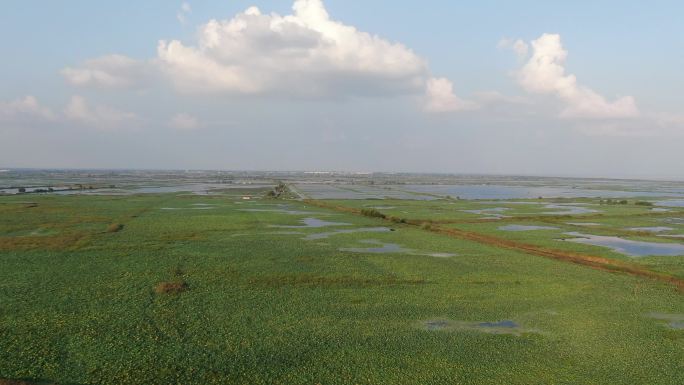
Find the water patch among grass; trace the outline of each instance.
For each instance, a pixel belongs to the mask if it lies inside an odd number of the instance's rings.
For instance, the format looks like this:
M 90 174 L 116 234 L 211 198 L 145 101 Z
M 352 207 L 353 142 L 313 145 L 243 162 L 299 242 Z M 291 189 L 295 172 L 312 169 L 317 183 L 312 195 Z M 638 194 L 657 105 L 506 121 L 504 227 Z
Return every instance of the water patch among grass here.
M 456 256 L 454 253 L 432 252 L 423 252 L 404 247 L 398 244 L 382 242 L 378 240 L 360 240 L 359 243 L 374 245 L 377 245 L 374 247 L 367 247 L 363 248 L 359 247 L 345 248 L 341 248 L 338 250 L 342 251 L 358 253 L 400 253 L 421 256 L 427 256 L 439 258 L 446 258 Z
M 545 209 L 558 210 L 562 211 L 543 212 L 542 214 L 549 215 L 580 215 L 585 214 L 598 213 L 598 210 L 591 209 L 584 207 L 580 207 L 580 204 L 551 204 L 543 206 Z
M 545 226 L 523 225 L 519 225 L 511 224 L 513 225 L 508 225 L 499 227 L 499 230 L 506 231 L 518 232 L 523 231 L 548 230 L 557 230 L 558 228 L 557 227 Z
M 658 226 L 656 227 L 635 227 L 629 228 L 629 230 L 636 231 L 657 233 L 670 231 L 674 230 L 673 228 L 669 227 L 662 226 Z
M 259 212 L 274 213 L 278 213 L 290 215 L 314 215 L 319 213 L 308 211 L 294 210 L 282 208 L 276 209 L 262 209 L 252 208 L 250 209 L 239 209 L 236 211 L 249 212 Z
M 271 225 L 268 227 L 277 228 L 320 228 L 334 226 L 348 226 L 353 225 L 349 223 L 325 221 L 317 218 L 305 218 L 301 220 L 302 225 Z
M 420 323 L 420 327 L 429 331 L 446 331 L 450 332 L 465 331 L 471 331 L 492 334 L 520 336 L 527 333 L 539 333 L 536 330 L 523 328 L 521 325 L 511 320 L 505 320 L 490 322 L 475 322 L 457 321 L 442 319 L 424 321 Z
M 381 242 L 377 240 L 362 240 L 358 242 L 361 243 L 375 245 L 377 247 L 355 248 L 340 248 L 339 251 L 344 251 L 360 253 L 410 253 L 412 250 L 404 248 L 398 244 L 392 243 L 387 243 Z
M 667 322 L 669 328 L 677 330 L 684 330 L 684 314 L 654 313 L 649 313 L 647 316 L 654 319 Z
M 567 239 L 566 241 L 610 248 L 614 251 L 632 257 L 657 256 L 677 256 L 684 255 L 684 245 L 675 243 L 661 243 L 640 241 L 636 241 L 613 236 L 603 236 L 591 235 L 574 232 L 564 233 L 577 238 Z
M 315 240 L 326 239 L 333 236 L 341 234 L 364 233 L 373 233 L 390 232 L 394 230 L 386 227 L 371 227 L 369 228 L 343 229 L 329 232 L 311 234 L 303 238 L 305 240 Z

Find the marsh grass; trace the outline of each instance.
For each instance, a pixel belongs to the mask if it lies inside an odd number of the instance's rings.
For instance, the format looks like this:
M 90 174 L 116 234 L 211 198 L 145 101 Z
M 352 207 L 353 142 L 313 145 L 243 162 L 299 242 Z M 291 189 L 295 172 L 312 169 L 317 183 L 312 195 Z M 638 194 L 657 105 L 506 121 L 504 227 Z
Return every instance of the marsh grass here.
M 380 384 L 562 384 L 677 385 L 684 384 L 682 330 L 670 330 L 644 315 L 651 312 L 684 313 L 684 297 L 664 282 L 622 274 L 616 274 L 534 255 L 530 252 L 438 233 L 442 220 L 475 218 L 457 210 L 481 207 L 481 203 L 462 201 L 415 201 L 384 203 L 398 208 L 382 212 L 408 220 L 393 232 L 373 233 L 373 238 L 418 250 L 452 251 L 459 255 L 446 259 L 404 254 L 351 254 L 340 250 L 368 238 L 368 233 L 337 234 L 323 242 L 303 241 L 300 235 L 271 235 L 268 225 L 289 223 L 293 218 L 274 212 L 239 212 L 239 195 L 213 197 L 225 210 L 173 212 L 158 209 L 200 203 L 210 198 L 169 194 L 118 198 L 94 196 L 30 196 L 40 205 L 26 210 L 18 197 L 0 197 L 0 239 L 33 238 L 31 246 L 0 248 L 0 378 L 44 379 L 62 384 L 136 385 L 141 384 Z M 438 334 L 417 326 L 420 320 L 515 320 L 541 332 L 533 335 L 498 335 L 461 330 Z M 308 202 L 291 201 L 293 209 L 310 210 L 313 205 L 340 221 L 360 227 L 379 226 L 381 219 L 359 215 L 362 207 L 372 201 L 327 201 L 336 211 Z M 603 206 L 606 216 L 597 221 L 619 227 L 626 223 L 635 226 L 664 216 L 640 216 L 650 208 L 630 205 Z M 474 232 L 503 238 L 496 222 L 459 225 Z M 543 243 L 532 234 L 505 234 L 520 243 Z M 83 236 L 54 248 L 46 239 L 54 234 L 55 238 L 78 235 Z M 56 231 L 40 237 L 11 236 L 21 230 L 23 236 L 40 227 Z M 548 238 L 544 247 L 571 247 L 579 253 L 587 250 Z M 103 231 L 111 223 L 124 223 L 126 229 L 114 236 Z M 433 220 L 434 231 L 422 231 L 418 217 Z M 536 208 L 521 207 L 519 213 L 534 217 Z M 662 259 L 663 269 L 676 267 L 677 261 Z
M 1 379 L 0 380 L 0 385 L 57 385 L 53 383 L 37 382 L 32 382 L 21 380 Z
M 289 275 L 272 275 L 250 278 L 249 283 L 254 285 L 271 287 L 292 286 L 304 286 L 324 288 L 340 287 L 358 288 L 380 286 L 409 285 L 421 285 L 429 283 L 424 279 L 412 279 L 400 278 L 393 276 L 383 276 L 370 278 L 366 277 L 340 276 L 321 276 L 309 274 L 291 274 Z

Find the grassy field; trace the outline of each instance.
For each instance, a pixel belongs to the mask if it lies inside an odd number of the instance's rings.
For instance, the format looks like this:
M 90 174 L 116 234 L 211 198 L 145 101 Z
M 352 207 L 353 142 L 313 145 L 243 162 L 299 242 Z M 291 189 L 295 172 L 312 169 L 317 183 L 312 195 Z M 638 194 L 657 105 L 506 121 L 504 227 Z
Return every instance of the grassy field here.
M 123 196 L 0 196 L 0 378 L 38 383 L 77 384 L 583 384 L 684 384 L 684 329 L 684 295 L 671 284 L 656 280 L 609 272 L 443 235 L 415 226 L 318 207 L 298 201 L 241 199 L 246 193 L 261 197 L 265 191 L 235 191 L 215 196 L 172 194 Z M 443 220 L 449 226 L 546 246 L 598 253 L 608 258 L 627 259 L 601 248 L 555 241 L 556 232 L 502 232 L 497 227 L 507 223 L 561 224 L 575 219 L 544 216 L 544 207 L 508 204 L 506 214 L 524 219 L 482 220 L 483 215 L 460 211 L 501 206 L 461 201 L 371 201 L 325 202 L 358 209 L 379 206 L 381 212 L 404 218 Z M 678 213 L 653 213 L 647 206 L 600 206 L 601 214 L 585 216 L 611 229 L 637 227 Z M 683 257 L 644 259 L 635 262 L 680 275 Z M 389 244 L 388 252 L 373 250 Z M 576 228 L 563 224 L 560 232 Z

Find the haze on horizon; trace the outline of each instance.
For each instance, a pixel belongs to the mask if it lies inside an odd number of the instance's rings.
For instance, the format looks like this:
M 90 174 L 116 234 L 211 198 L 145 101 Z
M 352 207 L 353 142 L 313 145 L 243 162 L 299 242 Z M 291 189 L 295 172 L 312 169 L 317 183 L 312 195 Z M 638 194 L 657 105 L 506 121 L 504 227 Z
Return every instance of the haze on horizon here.
M 263 1 L 259 0 L 110 2 L 7 0 L 0 15 L 0 36 L 4 60 L 0 61 L 0 168 L 87 168 L 394 171 L 684 179 L 684 121 L 681 92 L 684 87 L 684 27 L 681 22 L 684 6 L 676 1 L 636 2 L 619 1 L 556 3 L 537 1 L 455 3 L 441 0 L 426 5 L 378 1 L 374 2 L 329 0 Z

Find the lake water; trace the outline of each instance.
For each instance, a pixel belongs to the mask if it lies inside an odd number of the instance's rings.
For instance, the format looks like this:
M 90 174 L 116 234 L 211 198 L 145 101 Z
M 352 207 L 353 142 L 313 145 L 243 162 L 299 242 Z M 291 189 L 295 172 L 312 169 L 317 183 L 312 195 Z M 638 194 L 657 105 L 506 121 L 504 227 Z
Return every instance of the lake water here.
M 403 185 L 396 188 L 413 192 L 433 194 L 444 196 L 459 197 L 462 199 L 532 199 L 540 197 L 549 198 L 562 198 L 597 197 L 612 198 L 645 197 L 682 196 L 682 193 L 660 192 L 649 192 L 643 191 L 639 192 L 610 190 L 601 190 L 560 187 L 512 186 L 495 185 Z
M 669 200 L 665 200 L 656 202 L 654 203 L 659 206 L 674 207 L 684 207 L 684 199 L 673 199 Z

